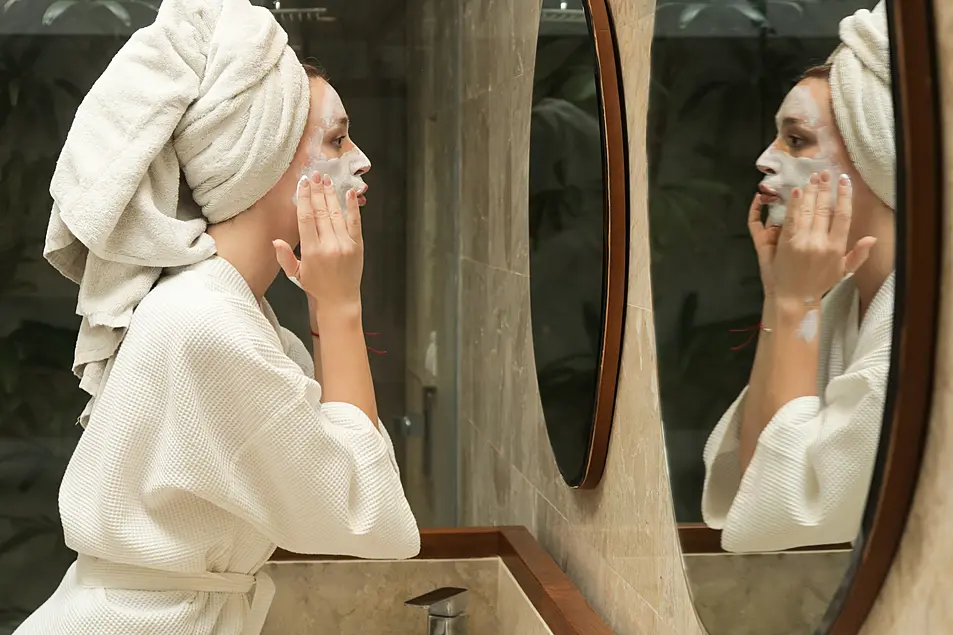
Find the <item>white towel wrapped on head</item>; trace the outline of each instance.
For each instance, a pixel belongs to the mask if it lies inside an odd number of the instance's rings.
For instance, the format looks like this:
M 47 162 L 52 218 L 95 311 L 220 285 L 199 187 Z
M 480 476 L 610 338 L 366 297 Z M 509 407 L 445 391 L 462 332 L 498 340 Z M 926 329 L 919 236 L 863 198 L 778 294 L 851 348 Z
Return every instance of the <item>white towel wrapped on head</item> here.
M 109 361 L 115 355 L 137 305 L 150 290 L 164 267 L 188 265 L 204 260 L 215 252 L 214 241 L 205 232 L 206 224 L 226 221 L 251 206 L 272 188 L 291 164 L 307 120 L 311 95 L 306 74 L 287 42 L 287 35 L 266 8 L 252 6 L 248 0 L 163 0 L 155 23 L 136 32 L 121 49 L 81 103 L 56 166 L 50 189 L 54 202 L 43 254 L 61 273 L 80 285 L 77 313 L 83 318 L 75 352 L 74 371 L 81 379 L 81 387 L 93 397 L 79 421 L 86 424 Z
M 840 22 L 839 32 L 842 43 L 831 57 L 830 86 L 835 119 L 851 160 L 870 189 L 891 209 L 896 209 L 896 155 L 888 25 L 884 0 L 880 1 L 872 11 L 860 10 Z

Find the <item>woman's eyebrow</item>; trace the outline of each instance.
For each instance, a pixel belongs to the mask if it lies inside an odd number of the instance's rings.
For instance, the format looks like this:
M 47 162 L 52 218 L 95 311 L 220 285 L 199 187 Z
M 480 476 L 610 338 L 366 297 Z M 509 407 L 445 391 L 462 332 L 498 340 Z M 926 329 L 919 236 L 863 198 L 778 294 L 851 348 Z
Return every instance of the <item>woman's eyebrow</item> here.
M 350 122 L 348 116 L 342 116 L 338 117 L 327 117 L 322 119 L 318 128 L 326 131 L 335 130 L 339 128 L 348 128 Z

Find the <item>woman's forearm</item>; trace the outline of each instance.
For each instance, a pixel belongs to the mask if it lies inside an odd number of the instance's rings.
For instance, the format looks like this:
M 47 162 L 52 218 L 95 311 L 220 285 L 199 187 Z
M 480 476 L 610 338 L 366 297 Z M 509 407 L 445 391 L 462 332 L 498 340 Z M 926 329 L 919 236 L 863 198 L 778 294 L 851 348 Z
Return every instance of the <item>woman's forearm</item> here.
M 317 306 L 312 296 L 308 295 L 308 304 L 310 328 L 312 337 L 314 372 L 314 378 L 316 382 L 323 385 L 323 375 L 320 354 L 320 350 L 319 327 L 317 319 Z
M 323 386 L 323 377 L 321 357 L 321 346 L 319 337 L 316 335 L 317 330 L 313 328 L 312 335 L 314 370 L 314 380 Z
M 316 369 L 320 365 L 323 376 L 323 401 L 350 403 L 362 410 L 377 428 L 379 419 L 374 389 L 363 331 L 361 306 L 341 307 L 316 313 L 322 344 L 316 348 Z
M 740 457 L 742 473 L 747 469 L 763 430 L 782 407 L 791 401 L 800 397 L 817 395 L 817 372 L 819 348 L 821 310 L 819 306 L 807 306 L 802 302 L 772 301 L 766 304 L 765 314 L 768 318 L 764 326 L 771 331 L 762 335 L 762 339 L 770 340 L 761 359 L 756 358 L 740 429 Z
M 759 334 L 755 356 L 742 409 L 742 416 L 739 437 L 741 471 L 744 472 L 754 452 L 760 430 L 755 422 L 760 421 L 762 415 L 765 387 L 768 378 L 773 356 L 772 344 L 773 340 L 770 333 L 762 330 Z M 766 299 L 762 313 L 762 322 L 763 328 L 771 328 L 767 325 L 774 323 L 774 304 Z

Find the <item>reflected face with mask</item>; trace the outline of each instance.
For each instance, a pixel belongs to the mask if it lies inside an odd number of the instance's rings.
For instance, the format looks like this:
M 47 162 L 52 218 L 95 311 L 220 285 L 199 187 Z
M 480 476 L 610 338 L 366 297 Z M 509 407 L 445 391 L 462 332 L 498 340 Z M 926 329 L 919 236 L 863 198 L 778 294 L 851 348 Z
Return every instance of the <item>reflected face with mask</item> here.
M 797 84 L 788 94 L 778 110 L 775 118 L 777 135 L 774 141 L 757 160 L 757 167 L 765 176 L 759 187 L 763 202 L 769 206 L 768 225 L 781 225 L 785 215 L 785 209 L 793 189 L 805 187 L 813 173 L 821 174 L 825 169 L 835 176 L 846 173 L 854 179 L 850 171 L 851 164 L 835 124 L 831 107 L 830 89 L 826 80 L 808 77 Z
M 833 114 L 828 65 L 809 69 L 802 80 L 792 88 L 779 108 L 775 117 L 777 134 L 773 142 L 756 161 L 757 168 L 765 175 L 759 187 L 763 203 L 769 207 L 767 225 L 782 225 L 792 190 L 796 187 L 804 189 L 812 174 L 828 170 L 834 178 L 845 173 L 851 180 L 853 191 L 853 213 L 848 244 L 853 245 L 858 238 L 875 232 L 874 211 L 885 207 L 866 183 L 851 161 Z

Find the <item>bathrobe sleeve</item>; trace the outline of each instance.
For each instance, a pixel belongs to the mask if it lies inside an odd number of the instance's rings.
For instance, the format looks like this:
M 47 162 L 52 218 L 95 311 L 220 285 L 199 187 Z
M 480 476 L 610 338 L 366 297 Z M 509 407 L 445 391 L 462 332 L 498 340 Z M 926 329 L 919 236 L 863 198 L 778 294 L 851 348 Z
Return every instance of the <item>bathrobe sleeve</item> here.
M 279 337 L 286 355 L 301 368 L 303 373 L 309 377 L 314 377 L 315 373 L 314 361 L 312 355 L 297 336 L 292 331 L 280 326 Z M 394 445 L 384 424 L 378 418 L 378 429 L 386 444 L 393 467 L 399 472 L 399 468 L 395 453 Z
M 291 330 L 281 326 L 278 332 L 282 347 L 285 353 L 295 364 L 299 366 L 304 374 L 313 378 L 315 374 L 314 360 L 312 355 L 298 337 Z
M 213 319 L 190 318 L 180 350 L 181 365 L 171 421 L 191 422 L 192 447 L 215 468 L 214 473 L 192 481 L 193 492 L 248 522 L 278 546 L 293 552 L 349 555 L 367 558 L 409 558 L 419 552 L 419 529 L 403 492 L 390 441 L 382 427 L 380 433 L 360 409 L 348 403 L 321 403 L 321 386 L 286 354 L 287 334 L 279 333 L 280 345 L 245 316 L 216 314 Z
M 704 454 L 706 472 L 702 503 L 703 518 L 710 527 L 722 530 L 722 547 L 731 552 L 777 551 L 801 546 L 852 542 L 857 536 L 876 456 L 882 420 L 889 359 L 889 341 L 885 357 L 881 351 L 861 360 L 827 385 L 823 401 L 817 397 L 800 397 L 782 407 L 762 432 L 750 463 L 742 478 L 739 459 L 739 430 L 747 388 L 727 411 L 709 437 Z

